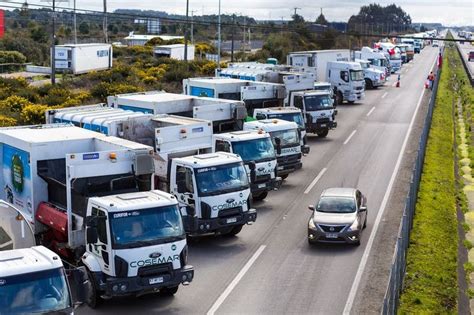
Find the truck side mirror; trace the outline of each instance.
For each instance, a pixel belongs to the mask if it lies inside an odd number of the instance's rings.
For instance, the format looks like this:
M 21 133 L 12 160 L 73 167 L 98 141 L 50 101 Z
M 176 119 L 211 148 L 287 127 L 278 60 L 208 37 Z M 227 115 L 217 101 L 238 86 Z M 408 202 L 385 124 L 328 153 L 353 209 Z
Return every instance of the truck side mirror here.
M 86 227 L 97 227 L 98 221 L 98 217 L 96 216 L 87 216 L 86 219 Z
M 256 178 L 256 163 L 254 161 L 250 161 L 252 162 L 249 162 L 250 175 L 251 182 L 255 182 Z
M 196 215 L 196 211 L 195 207 L 188 206 L 187 208 L 186 206 L 186 211 L 188 215 L 188 216 L 193 217 Z
M 274 139 L 275 141 L 277 154 L 280 155 L 281 155 L 281 139 L 277 137 Z
M 87 227 L 86 230 L 86 240 L 87 244 L 93 244 L 97 243 L 98 239 L 98 232 L 96 227 Z

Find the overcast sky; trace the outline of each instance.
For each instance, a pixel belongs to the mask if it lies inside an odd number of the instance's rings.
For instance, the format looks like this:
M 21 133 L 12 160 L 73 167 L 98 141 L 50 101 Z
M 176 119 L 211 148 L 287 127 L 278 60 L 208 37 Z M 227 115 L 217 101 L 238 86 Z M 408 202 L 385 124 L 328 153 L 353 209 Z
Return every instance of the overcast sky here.
M 222 0 L 222 13 L 240 13 L 260 19 L 289 19 L 294 11 L 295 6 L 302 8 L 297 12 L 309 20 L 314 20 L 318 15 L 322 6 L 324 14 L 329 21 L 347 21 L 352 14 L 357 14 L 361 5 L 377 2 L 382 5 L 395 3 L 403 8 L 412 18 L 413 22 L 439 22 L 445 25 L 474 25 L 474 0 L 396 0 L 363 1 L 357 0 L 321 0 L 317 1 L 313 0 Z M 138 9 L 152 9 L 172 13 L 185 14 L 186 0 L 108 0 L 109 11 L 119 8 Z M 196 15 L 218 13 L 218 0 L 189 0 L 191 10 L 197 10 Z M 76 0 L 78 8 L 94 9 L 101 10 L 102 0 Z M 38 3 L 40 0 L 30 0 L 29 3 Z

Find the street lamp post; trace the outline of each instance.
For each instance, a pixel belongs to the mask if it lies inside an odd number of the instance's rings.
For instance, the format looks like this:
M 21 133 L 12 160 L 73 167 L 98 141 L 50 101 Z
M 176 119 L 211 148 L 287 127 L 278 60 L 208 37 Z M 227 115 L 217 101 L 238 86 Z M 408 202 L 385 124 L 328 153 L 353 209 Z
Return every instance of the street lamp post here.
M 55 38 L 56 16 L 55 8 L 56 0 L 52 0 L 52 37 L 51 58 L 51 83 L 53 86 L 56 82 L 56 74 L 55 55 L 56 50 L 55 47 Z
M 188 60 L 188 36 L 189 18 L 189 0 L 186 0 L 186 21 L 185 32 L 184 55 L 184 59 L 186 63 Z
M 221 0 L 219 0 L 218 20 L 218 70 L 222 69 L 221 68 L 220 66 L 221 60 Z

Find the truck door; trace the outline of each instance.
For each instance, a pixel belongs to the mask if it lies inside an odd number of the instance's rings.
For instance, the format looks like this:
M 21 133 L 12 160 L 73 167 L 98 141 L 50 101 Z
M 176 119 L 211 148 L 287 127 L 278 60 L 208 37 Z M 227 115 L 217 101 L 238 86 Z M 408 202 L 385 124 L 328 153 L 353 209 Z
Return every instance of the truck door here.
M 192 208 L 191 213 L 195 208 L 195 199 L 196 195 L 195 186 L 193 179 L 193 173 L 192 169 L 184 166 L 176 165 L 176 184 L 173 190 L 174 195 L 176 196 L 181 206 L 185 206 L 187 209 L 187 214 L 189 214 L 189 209 L 187 208 Z
M 230 143 L 226 141 L 222 140 L 216 140 L 215 147 L 215 152 L 225 152 L 232 153 L 232 149 Z
M 91 217 L 97 217 L 97 226 L 98 238 L 97 243 L 93 244 L 88 244 L 90 250 L 92 254 L 99 258 L 98 260 L 100 263 L 102 270 L 109 270 L 110 262 L 110 255 L 109 257 L 110 249 L 110 243 L 108 235 L 107 222 L 108 216 L 107 218 L 106 212 L 98 208 L 99 207 L 92 206 L 91 213 Z
M 301 110 L 302 114 L 304 118 L 305 124 L 309 124 L 312 123 L 312 119 L 309 117 L 306 116 L 308 115 L 305 110 L 303 96 L 299 95 L 292 95 L 294 96 L 293 101 L 293 106 Z

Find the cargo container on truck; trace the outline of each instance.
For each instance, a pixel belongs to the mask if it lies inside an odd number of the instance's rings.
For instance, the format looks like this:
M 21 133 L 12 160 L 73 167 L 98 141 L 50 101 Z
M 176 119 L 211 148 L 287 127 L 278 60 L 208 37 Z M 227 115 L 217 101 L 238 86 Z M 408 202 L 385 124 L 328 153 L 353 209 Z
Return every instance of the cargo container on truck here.
M 82 74 L 94 71 L 106 70 L 112 68 L 113 56 L 112 45 L 108 44 L 67 44 L 63 45 L 56 45 L 55 50 L 54 62 L 55 62 L 56 71 L 60 71 L 69 72 L 75 74 Z
M 92 307 L 96 307 L 102 298 L 140 295 L 159 291 L 165 294 L 176 294 L 179 284 L 187 284 L 192 281 L 194 274 L 193 267 L 187 265 L 187 251 L 186 236 L 177 199 L 173 196 L 158 190 L 150 191 L 154 172 L 153 149 L 148 146 L 101 134 L 70 125 L 57 124 L 47 125 L 0 128 L 0 163 L 4 172 L 0 179 L 0 185 L 5 188 L 0 193 L 0 198 L 9 201 L 22 212 L 22 216 L 32 225 L 37 244 L 46 246 L 74 265 L 84 265 L 87 270 L 89 283 L 86 301 Z

